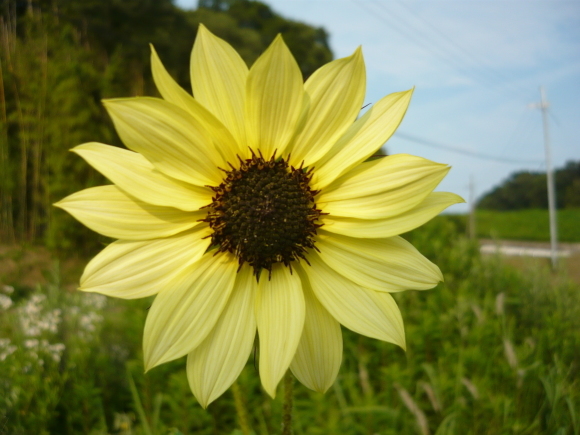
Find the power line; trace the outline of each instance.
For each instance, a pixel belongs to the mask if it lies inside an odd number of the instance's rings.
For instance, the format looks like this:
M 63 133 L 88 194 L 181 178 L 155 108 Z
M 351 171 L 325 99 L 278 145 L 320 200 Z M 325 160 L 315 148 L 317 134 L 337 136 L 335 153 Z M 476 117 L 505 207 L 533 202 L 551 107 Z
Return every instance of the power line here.
M 521 110 L 518 120 L 514 123 L 512 123 L 512 129 L 510 135 L 506 134 L 505 136 L 507 139 L 504 143 L 509 144 L 515 143 L 517 137 L 521 143 L 529 143 L 531 139 L 533 130 L 531 126 L 533 122 L 529 108 L 526 107 Z M 510 147 L 502 147 L 502 153 L 497 157 L 503 158 L 506 154 Z M 510 151 L 519 151 L 513 148 L 512 147 Z M 524 128 L 527 126 L 529 128 Z
M 447 45 L 463 56 L 463 59 L 468 59 L 472 65 L 479 69 L 486 75 L 493 80 L 499 80 L 503 82 L 509 82 L 512 80 L 501 71 L 485 64 L 491 63 L 489 57 L 486 57 L 483 63 L 481 56 L 475 56 L 472 51 L 466 49 L 442 31 L 430 21 L 425 19 L 413 9 L 404 1 L 399 0 L 395 3 L 404 8 L 417 19 L 421 21 L 422 25 L 423 26 L 414 28 L 415 31 L 421 31 L 426 27 L 428 27 L 447 43 Z M 528 92 L 522 88 L 512 90 L 523 97 L 528 95 Z M 431 37 L 427 40 L 431 41 Z
M 421 144 L 427 146 L 466 155 L 473 158 L 496 161 L 505 163 L 526 164 L 537 164 L 542 162 L 537 160 L 511 159 L 480 153 L 457 147 L 445 145 L 404 133 L 397 132 L 394 136 L 401 139 Z
M 386 5 L 382 3 L 363 2 L 359 0 L 350 0 L 355 4 L 369 13 L 376 19 L 386 24 L 410 41 L 414 43 L 428 53 L 437 55 L 436 56 L 451 68 L 473 79 L 486 87 L 490 87 L 505 97 L 505 91 L 500 91 L 499 87 L 505 87 L 498 83 L 498 80 L 494 78 L 484 77 L 481 72 L 474 74 L 466 69 L 465 66 L 458 62 L 459 56 L 450 52 L 441 44 L 433 43 L 433 38 L 425 34 L 423 30 L 411 25 L 407 20 L 403 26 L 400 15 L 397 20 L 391 20 L 392 10 L 386 10 Z M 513 89 L 508 89 L 512 96 L 519 100 L 524 99 L 528 99 L 529 97 Z M 376 9 L 377 6 L 390 14 L 384 15 L 381 11 Z M 479 65 L 475 65 L 479 69 L 486 69 Z M 369 7 L 369 4 L 373 4 L 376 8 Z

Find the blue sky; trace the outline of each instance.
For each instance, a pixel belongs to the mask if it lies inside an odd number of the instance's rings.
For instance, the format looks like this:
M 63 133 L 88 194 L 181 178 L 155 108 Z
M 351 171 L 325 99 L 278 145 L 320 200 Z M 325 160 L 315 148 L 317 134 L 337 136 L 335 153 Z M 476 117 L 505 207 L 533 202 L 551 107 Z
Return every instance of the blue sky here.
M 347 56 L 362 44 L 367 70 L 367 103 L 372 103 L 389 93 L 415 87 L 415 93 L 405 119 L 396 134 L 386 145 L 388 153 L 409 153 L 452 165 L 452 170 L 437 190 L 452 191 L 469 200 L 469 184 L 472 177 L 477 197 L 497 185 L 515 170 L 545 170 L 545 161 L 541 113 L 529 105 L 540 101 L 539 86 L 543 85 L 551 106 L 550 131 L 554 167 L 560 167 L 568 160 L 580 160 L 580 0 L 271 0 L 267 3 L 284 17 L 323 27 L 329 32 L 331 48 L 336 58 Z M 185 8 L 194 8 L 198 0 L 178 0 L 177 4 Z M 468 204 L 450 207 L 449 212 L 467 212 Z M 452 151 L 444 147 L 459 149 L 465 153 Z M 499 160 L 485 159 L 485 155 Z

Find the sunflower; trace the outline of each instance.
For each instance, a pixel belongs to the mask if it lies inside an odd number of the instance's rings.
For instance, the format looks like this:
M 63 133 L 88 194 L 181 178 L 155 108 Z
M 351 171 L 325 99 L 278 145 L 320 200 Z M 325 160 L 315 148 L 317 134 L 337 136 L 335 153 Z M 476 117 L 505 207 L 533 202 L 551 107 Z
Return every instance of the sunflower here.
M 251 354 L 257 332 L 259 340 L 259 374 L 263 388 L 271 397 L 288 367 L 305 386 L 324 393 L 337 377 L 342 355 L 341 324 L 355 332 L 406 348 L 402 317 L 391 293 L 411 289 L 430 289 L 443 279 L 440 270 L 399 235 L 420 226 L 450 205 L 463 201 L 456 194 L 432 191 L 448 172 L 449 166 L 405 154 L 368 160 L 396 130 L 408 107 L 412 90 L 387 95 L 358 118 L 365 94 L 365 68 L 361 50 L 321 67 L 304 83 L 298 65 L 280 35 L 249 69 L 234 49 L 201 25 L 191 54 L 192 97 L 171 78 L 152 47 L 152 74 L 162 99 L 144 97 L 106 100 L 104 104 L 126 149 L 91 142 L 72 149 L 113 183 L 76 192 L 56 204 L 95 232 L 116 239 L 88 263 L 81 280 L 80 290 L 128 299 L 156 295 L 145 321 L 143 347 L 146 370 L 187 355 L 187 374 L 191 390 L 204 408 L 219 396 L 236 380 Z

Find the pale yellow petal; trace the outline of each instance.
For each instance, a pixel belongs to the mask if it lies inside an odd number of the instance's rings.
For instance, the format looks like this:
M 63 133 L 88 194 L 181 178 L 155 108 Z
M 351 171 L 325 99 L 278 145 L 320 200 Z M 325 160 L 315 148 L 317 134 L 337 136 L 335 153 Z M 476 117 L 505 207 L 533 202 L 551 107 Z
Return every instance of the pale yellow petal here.
M 309 280 L 302 270 L 298 269 L 302 283 L 304 294 L 306 310 L 304 329 L 295 355 L 290 367 L 293 373 L 302 384 L 318 392 L 324 393 L 335 381 L 341 364 L 343 347 L 342 336 L 340 325 L 322 305 L 315 296 L 311 288 Z
M 151 44 L 151 55 L 152 73 L 156 86 L 163 98 L 167 101 L 176 105 L 190 113 L 199 122 L 207 129 L 217 149 L 223 156 L 226 161 L 233 162 L 237 161 L 236 154 L 240 152 L 237 142 L 222 122 L 217 119 L 214 115 L 180 86 L 173 79 L 165 69 L 153 46 Z
M 304 88 L 300 70 L 294 58 L 283 41 L 279 34 L 270 46 L 253 65 L 248 75 L 246 99 L 246 120 L 248 128 L 248 145 L 255 150 L 260 150 L 265 158 L 270 158 L 276 150 L 277 156 L 282 155 L 294 133 L 298 123 L 302 108 Z
M 151 71 L 156 86 L 163 99 L 178 106 L 184 110 L 188 111 L 192 114 L 197 113 L 199 109 L 197 108 L 200 104 L 172 78 L 165 68 L 152 44 L 150 44 L 151 52 Z
M 321 216 L 321 222 L 324 226 L 324 230 L 335 233 L 352 237 L 365 238 L 387 238 L 408 232 L 422 225 L 430 220 L 448 207 L 454 204 L 464 202 L 462 198 L 452 193 L 444 192 L 432 192 L 417 206 L 401 214 L 389 218 L 372 220 L 332 216 Z
M 405 349 L 404 327 L 401 314 L 393 298 L 389 293 L 370 290 L 362 287 L 343 277 L 323 262 L 316 252 L 310 252 L 309 259 L 311 266 L 306 265 L 302 268 L 307 274 L 316 297 L 335 319 L 348 328 L 363 335 L 396 344 Z
M 79 155 L 93 167 L 114 183 L 122 190 L 142 201 L 155 205 L 173 207 L 187 211 L 195 211 L 212 202 L 212 191 L 208 188 L 194 185 L 172 178 L 168 177 L 159 171 L 141 154 L 120 148 L 93 142 L 77 146 L 71 150 Z
M 308 112 L 305 123 L 300 132 L 292 141 L 291 161 L 297 168 L 303 160 L 305 167 L 313 164 L 326 154 L 335 142 L 339 139 L 355 120 L 361 109 L 364 99 L 366 83 L 365 67 L 361 49 L 359 47 L 352 56 L 333 61 L 319 68 L 305 83 L 305 91 L 309 99 Z
M 363 219 L 383 219 L 401 214 L 419 205 L 433 190 L 445 176 L 450 169 L 447 165 L 436 163 L 426 159 L 405 154 L 396 154 L 361 164 L 325 188 L 317 199 L 317 205 L 330 215 Z
M 109 245 L 88 263 L 80 280 L 80 291 L 95 292 L 114 297 L 129 299 L 148 297 L 166 289 L 168 284 L 181 272 L 199 260 L 211 243 L 211 239 L 205 237 L 211 233 L 207 224 L 203 224 L 192 229 L 171 237 L 142 241 L 132 241 L 122 240 L 114 242 Z
M 406 188 L 407 186 L 436 173 L 440 177 L 447 173 L 449 166 L 420 157 L 404 154 L 395 154 L 363 163 L 358 166 L 326 187 L 321 197 L 326 202 L 348 199 L 381 193 L 387 190 L 397 190 Z
M 150 161 L 156 168 L 170 177 L 201 186 L 219 184 L 224 176 L 217 166 L 225 167 L 225 163 L 220 153 L 215 149 L 211 137 L 206 129 L 199 121 L 184 110 L 175 105 L 160 99 L 140 97 L 136 98 L 105 100 L 104 104 L 112 120 L 121 139 L 128 148 L 140 153 Z
M 183 270 L 168 284 L 166 289 L 157 295 L 149 311 L 145 324 L 143 342 L 144 359 L 146 371 L 167 361 L 174 360 L 191 352 L 205 339 L 214 327 L 228 300 L 234 285 L 238 263 L 231 255 L 221 253 L 215 256 L 210 251 L 191 266 Z
M 260 350 L 259 371 L 263 388 L 271 397 L 275 397 L 277 385 L 287 370 L 295 354 L 303 329 L 305 314 L 305 304 L 300 279 L 296 273 L 291 274 L 287 267 L 277 263 L 272 270 L 271 279 L 268 279 L 268 273 L 264 270 L 260 279 L 256 301 L 256 316 L 259 339 Z
M 391 137 L 404 117 L 412 95 L 413 90 L 389 94 L 375 104 L 360 118 L 353 124 L 320 161 L 316 165 L 315 175 L 313 181 L 313 188 L 317 190 L 322 189 L 344 173 L 358 165 L 372 155 Z
M 129 240 L 148 240 L 161 237 L 167 237 L 189 229 L 199 224 L 199 220 L 205 218 L 206 212 L 188 212 L 174 208 L 158 206 L 143 202 L 126 194 L 117 187 L 112 185 L 95 187 L 79 191 L 63 199 L 54 205 L 65 210 L 90 229 L 108 237 Z
M 195 99 L 203 105 L 222 122 L 235 138 L 240 152 L 247 153 L 247 146 L 244 115 L 245 107 L 246 80 L 248 75 L 248 69 L 245 63 L 239 55 L 228 43 L 212 34 L 206 27 L 200 24 L 192 52 L 191 59 L 191 81 Z
M 408 242 L 399 236 L 383 239 L 364 239 L 348 237 L 319 230 L 317 246 L 320 250 L 320 258 L 338 273 L 359 285 L 372 290 L 379 291 L 396 292 L 410 289 L 423 290 L 432 288 L 442 281 L 443 277 L 438 267 L 430 261 Z
M 205 408 L 225 391 L 238 377 L 245 365 L 252 350 L 256 333 L 256 323 L 254 310 L 257 286 L 252 267 L 245 265 L 237 275 L 233 291 L 228 302 L 214 328 L 201 344 L 188 355 L 187 364 L 187 374 L 190 387 L 200 404 Z

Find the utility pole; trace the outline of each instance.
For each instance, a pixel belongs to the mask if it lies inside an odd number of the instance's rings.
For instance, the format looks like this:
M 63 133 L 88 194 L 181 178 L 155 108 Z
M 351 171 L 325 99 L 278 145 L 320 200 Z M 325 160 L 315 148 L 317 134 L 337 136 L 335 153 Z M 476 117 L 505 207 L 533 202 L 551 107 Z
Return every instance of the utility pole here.
M 542 102 L 530 105 L 534 108 L 539 108 L 542 112 L 546 167 L 547 181 L 548 199 L 550 230 L 551 258 L 552 268 L 556 270 L 557 264 L 557 226 L 556 203 L 553 168 L 552 167 L 550 142 L 549 131 L 548 114 L 549 102 L 547 101 L 544 88 L 540 86 L 541 101 Z

